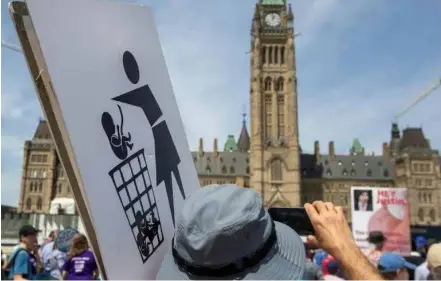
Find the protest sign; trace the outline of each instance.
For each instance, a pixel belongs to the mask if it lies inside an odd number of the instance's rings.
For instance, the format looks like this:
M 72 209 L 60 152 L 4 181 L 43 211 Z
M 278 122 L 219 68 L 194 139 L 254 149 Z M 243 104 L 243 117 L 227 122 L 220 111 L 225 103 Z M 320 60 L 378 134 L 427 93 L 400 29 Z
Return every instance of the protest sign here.
M 113 279 L 154 279 L 164 255 L 171 245 L 175 220 L 183 200 L 199 187 L 198 180 L 175 99 L 152 16 L 147 7 L 108 1 L 78 0 L 65 1 L 51 0 L 28 0 L 24 9 L 22 4 L 11 5 L 10 9 L 40 100 L 59 154 L 67 175 L 89 238 L 99 261 L 104 278 Z
M 410 254 L 411 248 L 409 212 L 407 194 L 407 189 L 403 188 L 361 187 L 351 187 L 352 209 L 352 229 L 354 237 L 358 246 L 363 249 L 367 249 L 372 246 L 367 241 L 368 234 L 373 231 L 381 231 L 386 238 L 384 249 L 385 251 L 398 252 L 404 255 Z

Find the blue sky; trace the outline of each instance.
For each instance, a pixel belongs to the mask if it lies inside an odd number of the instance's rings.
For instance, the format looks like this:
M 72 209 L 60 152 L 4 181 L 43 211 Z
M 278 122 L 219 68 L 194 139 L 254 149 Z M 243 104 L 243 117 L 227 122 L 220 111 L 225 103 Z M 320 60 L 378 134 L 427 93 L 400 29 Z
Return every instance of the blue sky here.
M 296 46 L 299 104 L 300 140 L 302 149 L 307 152 L 313 151 L 313 142 L 319 139 L 323 153 L 327 153 L 328 142 L 333 139 L 338 153 L 347 153 L 353 138 L 358 137 L 367 150 L 381 153 L 381 142 L 389 140 L 391 120 L 396 113 L 411 102 L 416 96 L 429 87 L 441 76 L 441 35 L 439 31 L 441 2 L 432 0 L 422 1 L 356 0 L 303 0 L 291 1 L 295 15 L 295 29 L 302 34 L 296 38 Z M 166 60 L 191 149 L 197 149 L 199 137 L 203 137 L 206 150 L 212 150 L 213 138 L 218 137 L 221 144 L 225 141 L 228 134 L 239 135 L 243 105 L 249 106 L 249 68 L 250 26 L 255 0 L 238 1 L 234 0 L 211 1 L 201 0 L 170 0 L 146 1 L 129 1 L 150 5 L 153 10 Z M 16 205 L 18 199 L 24 141 L 32 137 L 42 112 L 23 56 L 19 53 L 2 48 L 2 66 L 1 102 L 2 137 L 1 146 L 2 157 L 1 198 L 2 204 Z M 441 96 L 441 89 L 438 90 L 398 121 L 401 127 L 422 127 L 434 148 L 441 149 L 441 132 L 439 128 Z M 7 0 L 1 0 L 2 40 L 18 43 L 7 9 Z

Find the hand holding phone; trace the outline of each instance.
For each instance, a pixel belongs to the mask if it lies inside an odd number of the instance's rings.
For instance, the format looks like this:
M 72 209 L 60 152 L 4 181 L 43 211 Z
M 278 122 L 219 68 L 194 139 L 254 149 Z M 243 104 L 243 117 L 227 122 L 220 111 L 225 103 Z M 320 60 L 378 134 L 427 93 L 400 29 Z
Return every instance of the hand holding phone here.
M 301 236 L 315 235 L 314 229 L 310 220 L 304 208 L 270 208 L 268 211 L 272 219 L 279 222 L 283 223 L 289 226 Z

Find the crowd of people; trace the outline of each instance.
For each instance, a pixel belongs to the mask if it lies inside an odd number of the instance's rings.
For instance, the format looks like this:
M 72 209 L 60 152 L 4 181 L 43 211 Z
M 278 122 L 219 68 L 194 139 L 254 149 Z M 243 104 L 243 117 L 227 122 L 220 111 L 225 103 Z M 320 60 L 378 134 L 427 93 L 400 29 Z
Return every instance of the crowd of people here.
M 92 251 L 90 250 L 86 236 L 78 232 L 73 238 L 71 247 L 67 251 L 64 249 L 58 249 L 56 241 L 58 231 L 52 231 L 49 235 L 48 239 L 39 246 L 37 242 L 37 235 L 39 231 L 30 225 L 24 225 L 19 231 L 19 244 L 15 246 L 10 256 L 2 261 L 2 280 L 95 280 L 98 276 L 98 268 Z
M 368 242 L 373 246 L 368 250 L 361 250 L 356 244 L 341 207 L 329 202 L 316 201 L 304 206 L 313 226 L 315 233 L 307 238 L 306 242 L 292 229 L 286 225 L 273 220 L 263 205 L 261 195 L 252 189 L 238 187 L 234 185 L 217 186 L 213 185 L 196 191 L 193 195 L 185 200 L 177 219 L 171 248 L 162 261 L 157 278 L 161 280 L 220 280 L 241 279 L 292 280 L 441 280 L 441 243 L 430 243 L 423 237 L 419 237 L 415 243 L 415 251 L 404 257 L 397 253 L 383 251 L 386 238 L 381 232 L 376 231 L 369 233 Z M 89 248 L 86 236 L 79 233 L 74 236 L 70 249 L 66 252 L 62 249 L 57 249 L 57 231 L 52 232 L 47 240 L 38 249 L 37 244 L 37 230 L 31 226 L 22 226 L 19 232 L 20 243 L 6 261 L 2 263 L 2 279 L 19 280 L 27 279 L 74 280 L 92 280 L 98 278 L 98 269 L 93 253 Z
M 157 278 L 163 280 L 239 279 L 296 280 L 436 280 L 441 279 L 441 243 L 430 245 L 425 241 L 419 241 L 418 249 L 408 257 L 404 257 L 397 253 L 383 251 L 386 238 L 381 232 L 374 231 L 369 234 L 368 241 L 372 245 L 371 249 L 363 251 L 356 245 L 342 209 L 329 202 L 316 201 L 304 206 L 315 231 L 315 236 L 309 236 L 305 244 L 295 231 L 287 226 L 272 220 L 268 212 L 263 207 L 261 195 L 252 189 L 242 188 L 232 185 L 218 186 L 214 185 L 196 191 L 191 197 L 186 199 L 178 217 L 171 250 L 166 255 L 161 265 Z M 418 256 L 421 262 L 413 262 Z

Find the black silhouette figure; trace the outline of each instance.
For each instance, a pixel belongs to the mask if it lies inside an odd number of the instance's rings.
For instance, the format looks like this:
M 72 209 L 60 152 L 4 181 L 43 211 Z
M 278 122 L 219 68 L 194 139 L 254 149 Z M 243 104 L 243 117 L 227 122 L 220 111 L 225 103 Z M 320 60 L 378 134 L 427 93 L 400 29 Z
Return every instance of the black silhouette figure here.
M 128 136 L 124 136 L 123 129 L 123 125 L 124 119 L 121 108 L 118 104 L 118 106 L 120 112 L 121 120 L 121 127 L 118 125 L 115 126 L 112 116 L 108 112 L 104 112 L 101 119 L 102 125 L 105 132 L 107 136 L 113 152 L 119 159 L 123 160 L 127 158 L 129 149 L 131 150 L 133 146 L 131 142 L 131 134 L 128 132 Z
M 147 257 L 148 256 L 150 251 L 149 250 L 148 244 L 149 244 L 151 243 L 151 239 L 149 243 L 148 243 L 147 243 L 145 239 L 146 235 L 145 233 L 146 231 L 146 222 L 140 211 L 138 211 L 135 216 L 135 222 L 137 226 L 138 230 L 137 239 L 137 244 L 142 254 Z
M 155 124 L 163 114 L 160 107 L 151 91 L 150 87 L 147 84 L 114 98 L 112 100 L 136 106 L 142 109 L 152 128 L 154 138 L 156 161 L 156 177 L 157 185 L 164 182 L 171 212 L 173 224 L 175 223 L 172 174 L 174 175 L 180 190 L 182 197 L 186 198 L 179 171 L 178 166 L 181 161 L 170 132 L 165 120 Z M 140 75 L 138 65 L 133 55 L 127 50 L 123 55 L 123 63 L 126 75 L 130 81 L 134 84 L 138 83 Z

